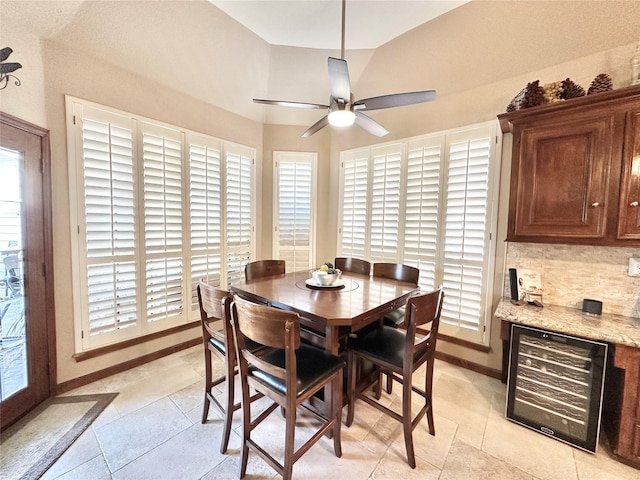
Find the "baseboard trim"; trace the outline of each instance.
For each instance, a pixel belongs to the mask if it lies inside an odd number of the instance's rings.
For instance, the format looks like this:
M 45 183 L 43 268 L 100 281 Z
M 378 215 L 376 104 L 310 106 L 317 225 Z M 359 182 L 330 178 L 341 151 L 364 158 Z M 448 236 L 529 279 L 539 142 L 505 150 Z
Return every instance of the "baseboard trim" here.
M 115 374 L 119 373 L 163 357 L 202 343 L 202 336 L 199 337 L 136 358 L 89 374 L 61 383 L 56 386 L 56 394 L 61 394 Z
M 497 379 L 502 379 L 502 374 L 501 370 L 494 369 L 462 359 L 446 353 L 435 351 L 435 358 L 454 365 Z

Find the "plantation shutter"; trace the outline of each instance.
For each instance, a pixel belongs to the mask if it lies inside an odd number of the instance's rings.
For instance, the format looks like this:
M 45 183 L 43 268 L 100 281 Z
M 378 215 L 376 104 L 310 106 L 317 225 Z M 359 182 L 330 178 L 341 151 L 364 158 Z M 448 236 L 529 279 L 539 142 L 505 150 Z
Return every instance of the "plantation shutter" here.
M 369 193 L 368 185 L 369 157 L 368 150 L 364 151 L 350 152 L 342 156 L 341 209 L 340 236 L 339 251 L 340 255 L 366 259 L 367 209 Z
M 227 285 L 231 285 L 244 279 L 244 267 L 253 257 L 254 244 L 253 239 L 252 194 L 252 173 L 254 154 L 250 149 L 243 149 L 238 147 L 226 151 L 226 259 Z
M 430 291 L 436 287 L 436 272 L 438 256 L 439 220 L 440 211 L 439 204 L 442 149 L 442 138 L 437 138 L 420 140 L 409 143 L 407 153 L 407 173 L 405 207 L 404 236 L 404 262 L 420 269 L 420 284 L 423 290 Z
M 203 280 L 216 287 L 221 287 L 222 229 L 222 207 L 223 203 L 222 192 L 221 147 L 219 143 L 209 139 L 194 137 L 190 143 L 189 148 L 189 199 L 191 250 L 190 264 L 191 268 L 191 307 L 195 318 L 199 318 L 199 310 L 196 287 L 199 281 Z
M 274 152 L 274 178 L 275 190 L 274 217 L 277 223 L 274 229 L 274 258 L 285 260 L 287 271 L 299 271 L 309 269 L 313 267 L 314 256 L 312 240 L 315 236 L 314 220 L 315 216 L 315 199 L 314 194 L 316 154 L 308 153 Z
M 461 130 L 414 138 L 403 142 L 356 150 L 341 152 L 343 170 L 340 195 L 341 230 L 338 242 L 338 255 L 351 255 L 375 262 L 399 262 L 420 268 L 420 286 L 424 292 L 443 284 L 445 295 L 440 331 L 447 335 L 477 343 L 486 343 L 485 326 L 490 318 L 487 300 L 491 293 L 490 270 L 492 255 L 491 230 L 495 229 L 493 212 L 496 207 L 494 188 L 491 173 L 495 166 L 493 147 L 496 140 L 496 126 L 494 122 Z
M 375 148 L 372 153 L 372 175 L 370 229 L 370 243 L 369 260 L 376 262 L 396 262 L 398 258 L 398 247 L 400 212 L 401 167 L 402 145 L 392 145 L 382 148 Z
M 489 162 L 491 155 L 491 137 L 485 136 L 459 139 L 454 136 L 448 141 L 448 157 L 447 190 L 445 220 L 445 239 L 443 253 L 443 284 L 446 294 L 441 318 L 443 323 L 476 332 L 484 322 L 484 318 L 486 266 L 488 257 L 489 231 L 487 227 L 489 172 Z
M 79 229 L 79 233 L 84 233 L 84 272 L 80 276 L 83 310 L 88 313 L 83 318 L 83 343 L 89 347 L 110 343 L 115 332 L 136 326 L 138 322 L 137 287 L 137 271 L 134 255 L 135 237 L 134 164 L 134 147 L 135 123 L 129 118 L 92 108 L 75 105 L 76 123 L 81 130 L 80 143 L 82 158 L 81 178 L 84 201 L 82 207 L 84 228 Z
M 163 320 L 181 315 L 184 310 L 183 292 L 184 280 L 183 270 L 182 191 L 182 159 L 181 148 L 182 140 L 180 132 L 148 123 L 143 123 L 142 142 L 145 249 L 145 281 L 147 321 L 152 322 Z

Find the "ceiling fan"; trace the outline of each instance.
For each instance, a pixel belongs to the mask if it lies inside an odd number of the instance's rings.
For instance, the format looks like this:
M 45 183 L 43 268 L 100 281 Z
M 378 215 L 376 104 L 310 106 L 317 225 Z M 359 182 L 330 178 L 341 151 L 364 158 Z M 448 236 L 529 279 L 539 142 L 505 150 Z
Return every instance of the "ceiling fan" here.
M 389 133 L 384 127 L 362 112 L 403 106 L 422 103 L 434 100 L 436 95 L 435 90 L 419 91 L 385 95 L 356 100 L 351 89 L 347 63 L 344 59 L 345 20 L 346 0 L 342 0 L 342 24 L 341 59 L 328 57 L 328 69 L 330 89 L 329 105 L 299 102 L 258 99 L 253 99 L 254 103 L 311 109 L 327 109 L 328 113 L 304 132 L 301 137 L 309 137 L 324 127 L 330 124 L 339 127 L 344 127 L 355 124 L 371 134 L 380 137 Z

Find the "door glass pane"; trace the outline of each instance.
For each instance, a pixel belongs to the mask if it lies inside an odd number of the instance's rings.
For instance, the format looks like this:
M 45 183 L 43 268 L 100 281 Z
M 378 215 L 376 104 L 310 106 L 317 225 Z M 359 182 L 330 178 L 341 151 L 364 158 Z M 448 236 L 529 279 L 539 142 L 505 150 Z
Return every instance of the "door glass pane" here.
M 0 390 L 2 401 L 28 386 L 25 318 L 21 210 L 22 199 L 20 188 L 20 153 L 0 147 L 0 380 Z

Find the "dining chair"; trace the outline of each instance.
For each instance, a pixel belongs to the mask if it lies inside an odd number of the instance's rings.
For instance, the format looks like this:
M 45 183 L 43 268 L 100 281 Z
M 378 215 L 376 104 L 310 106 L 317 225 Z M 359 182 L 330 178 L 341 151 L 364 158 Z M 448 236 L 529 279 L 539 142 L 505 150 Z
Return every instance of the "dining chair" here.
M 237 373 L 237 365 L 229 309 L 232 298 L 230 293 L 212 286 L 201 280 L 197 286 L 197 292 L 200 310 L 203 339 L 205 367 L 205 386 L 204 403 L 201 422 L 206 423 L 211 402 L 218 408 L 222 415 L 224 420 L 223 434 L 220 451 L 223 455 L 227 450 L 232 422 L 233 413 L 240 408 L 240 402 L 234 403 L 235 395 L 235 384 L 234 380 Z M 212 352 L 223 360 L 225 365 L 225 374 L 213 380 Z M 213 388 L 225 382 L 225 390 L 224 405 L 215 397 Z M 256 354 L 264 349 L 263 345 L 248 341 L 245 347 Z M 263 396 L 257 394 L 251 397 L 251 401 Z M 223 305 L 225 299 L 229 300 Z
M 347 417 L 345 422 L 348 427 L 353 424 L 355 399 L 360 399 L 394 419 L 402 423 L 408 462 L 412 469 L 416 466 L 412 434 L 422 417 L 426 415 L 430 434 L 435 436 L 432 401 L 432 389 L 434 358 L 437 336 L 444 295 L 443 289 L 440 287 L 432 292 L 413 296 L 407 301 L 406 310 L 408 312 L 406 328 L 399 329 L 383 325 L 358 338 L 350 344 L 348 351 Z M 377 379 L 371 378 L 362 385 L 356 385 L 358 360 L 366 360 L 388 372 L 392 379 L 401 383 L 403 388 L 401 413 L 392 410 L 364 392 Z M 426 362 L 424 391 L 412 383 L 413 373 Z M 412 391 L 423 397 L 424 403 L 416 415 L 412 417 Z
M 376 277 L 388 278 L 409 283 L 418 284 L 419 276 L 419 269 L 411 266 L 395 263 L 375 263 L 373 266 L 373 276 Z M 386 314 L 383 319 L 383 324 L 396 328 L 401 327 L 405 321 L 405 308 L 403 306 Z M 386 388 L 387 393 L 392 393 L 392 381 L 387 375 Z M 379 391 L 378 396 L 379 399 Z
M 302 343 L 300 339 L 300 318 L 297 313 L 253 303 L 235 295 L 232 310 L 232 322 L 238 353 L 238 358 L 242 390 L 243 430 L 240 478 L 245 476 L 249 450 L 257 454 L 286 480 L 292 478 L 293 464 L 314 444 L 328 432 L 332 433 L 334 453 L 338 457 L 342 456 L 340 436 L 342 404 L 341 395 L 334 395 L 334 401 L 328 407 L 328 415 L 321 414 L 303 403 L 329 383 L 334 391 L 342 392 L 344 360 L 322 349 Z M 285 417 L 284 463 L 280 463 L 265 449 L 266 445 L 259 445 L 252 437 L 251 432 L 274 411 L 279 405 Z M 294 450 L 297 409 L 304 410 L 320 421 L 317 431 L 298 448 Z M 250 386 L 273 401 L 272 405 L 252 419 L 251 404 L 247 401 Z M 259 358 L 247 347 L 250 340 L 273 348 Z
M 371 271 L 371 263 L 365 260 L 360 259 L 351 257 L 336 257 L 334 261 L 334 267 L 341 270 L 343 272 L 349 272 L 361 274 L 366 275 L 370 275 Z
M 248 263 L 245 267 L 245 280 L 249 281 L 260 278 L 282 274 L 285 274 L 286 266 L 286 262 L 283 260 L 270 260 L 260 260 Z

